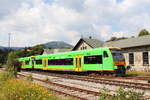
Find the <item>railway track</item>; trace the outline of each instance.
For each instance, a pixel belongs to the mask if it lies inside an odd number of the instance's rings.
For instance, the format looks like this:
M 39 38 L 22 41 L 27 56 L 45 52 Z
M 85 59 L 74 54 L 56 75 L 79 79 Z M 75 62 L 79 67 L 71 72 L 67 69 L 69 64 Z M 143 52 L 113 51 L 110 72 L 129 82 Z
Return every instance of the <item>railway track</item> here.
M 100 93 L 98 92 L 93 91 L 79 88 L 78 87 L 74 87 L 62 84 L 61 84 L 54 82 L 50 81 L 46 81 L 42 79 L 38 78 L 35 78 L 33 75 L 33 78 L 34 80 L 39 81 L 38 83 L 39 84 L 40 81 L 41 83 L 42 81 L 41 86 L 42 84 L 52 91 L 56 92 L 60 94 L 62 94 L 76 98 L 80 99 L 81 100 L 98 100 Z M 29 75 L 25 75 L 20 73 L 17 75 L 21 76 L 26 77 Z
M 122 81 L 111 79 L 100 78 L 85 76 L 78 75 L 66 74 L 57 74 L 45 72 L 34 72 L 36 73 L 40 73 L 45 75 L 49 75 L 59 77 L 70 79 L 72 79 L 91 82 L 102 84 L 113 85 L 117 86 L 121 86 L 129 88 L 139 89 L 142 90 L 146 90 L 150 91 L 150 84 L 146 83 L 142 83 L 132 82 Z
M 93 87 L 99 89 L 99 90 L 102 89 L 95 86 L 98 84 L 103 84 L 103 86 L 106 85 L 110 87 L 108 88 L 116 88 L 113 86 L 121 87 L 119 86 L 123 87 L 122 86 L 126 88 L 133 88 L 139 91 L 141 90 L 145 92 L 146 93 L 144 97 L 145 98 L 150 98 L 150 84 L 141 83 L 131 82 L 120 81 L 111 79 L 102 79 L 85 76 L 74 75 L 62 74 L 55 74 L 43 72 L 41 72 L 39 73 L 38 71 L 38 74 L 49 76 L 58 77 L 61 79 L 66 78 L 64 79 L 78 80 L 83 82 L 78 84 L 83 85 L 92 83 Z M 114 93 L 109 93 L 111 94 L 115 94 L 114 92 L 116 91 L 110 90 Z M 91 88 L 87 85 L 86 87 L 87 87 Z M 37 72 L 35 73 L 37 74 Z M 67 80 L 66 82 L 68 82 Z M 97 93 L 99 93 L 98 91 Z M 91 100 L 93 100 L 92 98 Z M 88 83 L 85 83 L 86 82 Z M 84 83 L 86 84 L 83 84 Z

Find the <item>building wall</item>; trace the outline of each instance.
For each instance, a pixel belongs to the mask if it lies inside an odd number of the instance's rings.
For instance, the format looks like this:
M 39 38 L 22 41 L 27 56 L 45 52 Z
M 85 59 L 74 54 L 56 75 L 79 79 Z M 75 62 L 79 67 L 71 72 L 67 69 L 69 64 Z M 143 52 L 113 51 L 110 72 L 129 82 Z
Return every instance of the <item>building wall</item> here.
M 143 45 L 142 47 L 130 48 L 123 49 L 124 54 L 123 52 L 126 61 L 126 65 L 127 65 L 131 66 L 131 70 L 136 71 L 144 71 L 149 72 L 150 70 L 150 46 L 146 46 L 144 47 Z M 143 52 L 148 52 L 149 60 L 149 65 L 143 65 Z M 132 65 L 129 64 L 129 53 L 133 53 L 134 55 L 134 64 Z
M 79 45 L 78 49 L 75 51 L 87 49 L 91 49 L 91 48 L 87 43 L 83 42 L 82 41 Z

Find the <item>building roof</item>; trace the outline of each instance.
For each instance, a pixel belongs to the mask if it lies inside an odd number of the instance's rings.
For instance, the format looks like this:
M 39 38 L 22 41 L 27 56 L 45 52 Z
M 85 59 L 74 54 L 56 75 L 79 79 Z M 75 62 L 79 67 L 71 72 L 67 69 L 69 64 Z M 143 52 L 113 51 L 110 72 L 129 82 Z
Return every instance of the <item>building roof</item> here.
M 67 52 L 72 50 L 70 49 L 44 49 L 43 55 L 44 54 L 52 54 L 62 52 Z
M 76 50 L 76 48 L 78 48 L 80 43 L 85 42 L 92 48 L 96 48 L 104 46 L 103 45 L 103 41 L 101 41 L 96 39 L 88 38 L 81 38 L 78 42 L 74 47 L 72 50 Z
M 104 46 L 116 46 L 122 48 L 128 48 L 132 47 L 145 46 L 150 45 L 150 35 L 144 35 L 146 36 L 142 36 L 134 38 L 130 38 L 128 39 L 115 41 L 107 42 L 104 43 Z

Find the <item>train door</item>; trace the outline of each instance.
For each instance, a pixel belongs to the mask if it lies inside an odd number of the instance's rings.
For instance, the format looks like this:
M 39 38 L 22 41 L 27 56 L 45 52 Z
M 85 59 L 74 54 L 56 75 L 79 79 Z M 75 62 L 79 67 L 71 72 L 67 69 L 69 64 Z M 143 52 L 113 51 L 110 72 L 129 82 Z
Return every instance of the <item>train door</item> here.
M 110 56 L 109 58 L 107 51 L 103 51 L 103 70 L 112 70 L 112 67 L 110 66 L 112 66 L 110 62 L 110 58 L 109 60 Z
M 32 69 L 34 69 L 34 65 L 35 57 L 31 57 L 31 63 Z
M 80 72 L 82 71 L 82 57 L 80 56 L 76 56 L 75 61 L 75 71 Z
M 46 70 L 47 68 L 47 59 L 45 57 L 43 60 L 43 69 Z

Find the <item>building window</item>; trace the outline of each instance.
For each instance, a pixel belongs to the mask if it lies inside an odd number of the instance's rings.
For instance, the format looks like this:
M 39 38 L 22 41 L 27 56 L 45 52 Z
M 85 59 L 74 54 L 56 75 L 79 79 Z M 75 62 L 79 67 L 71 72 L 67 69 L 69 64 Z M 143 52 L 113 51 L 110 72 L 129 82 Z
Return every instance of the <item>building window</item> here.
M 35 63 L 39 65 L 42 64 L 42 60 L 35 60 Z
M 134 64 L 134 54 L 133 53 L 129 53 L 129 64 Z
M 149 61 L 148 52 L 143 52 L 143 65 L 145 65 L 149 64 Z
M 73 58 L 69 58 L 65 59 L 49 59 L 48 61 L 48 65 L 73 65 Z
M 102 64 L 102 55 L 96 55 L 94 56 L 84 56 L 84 64 Z

